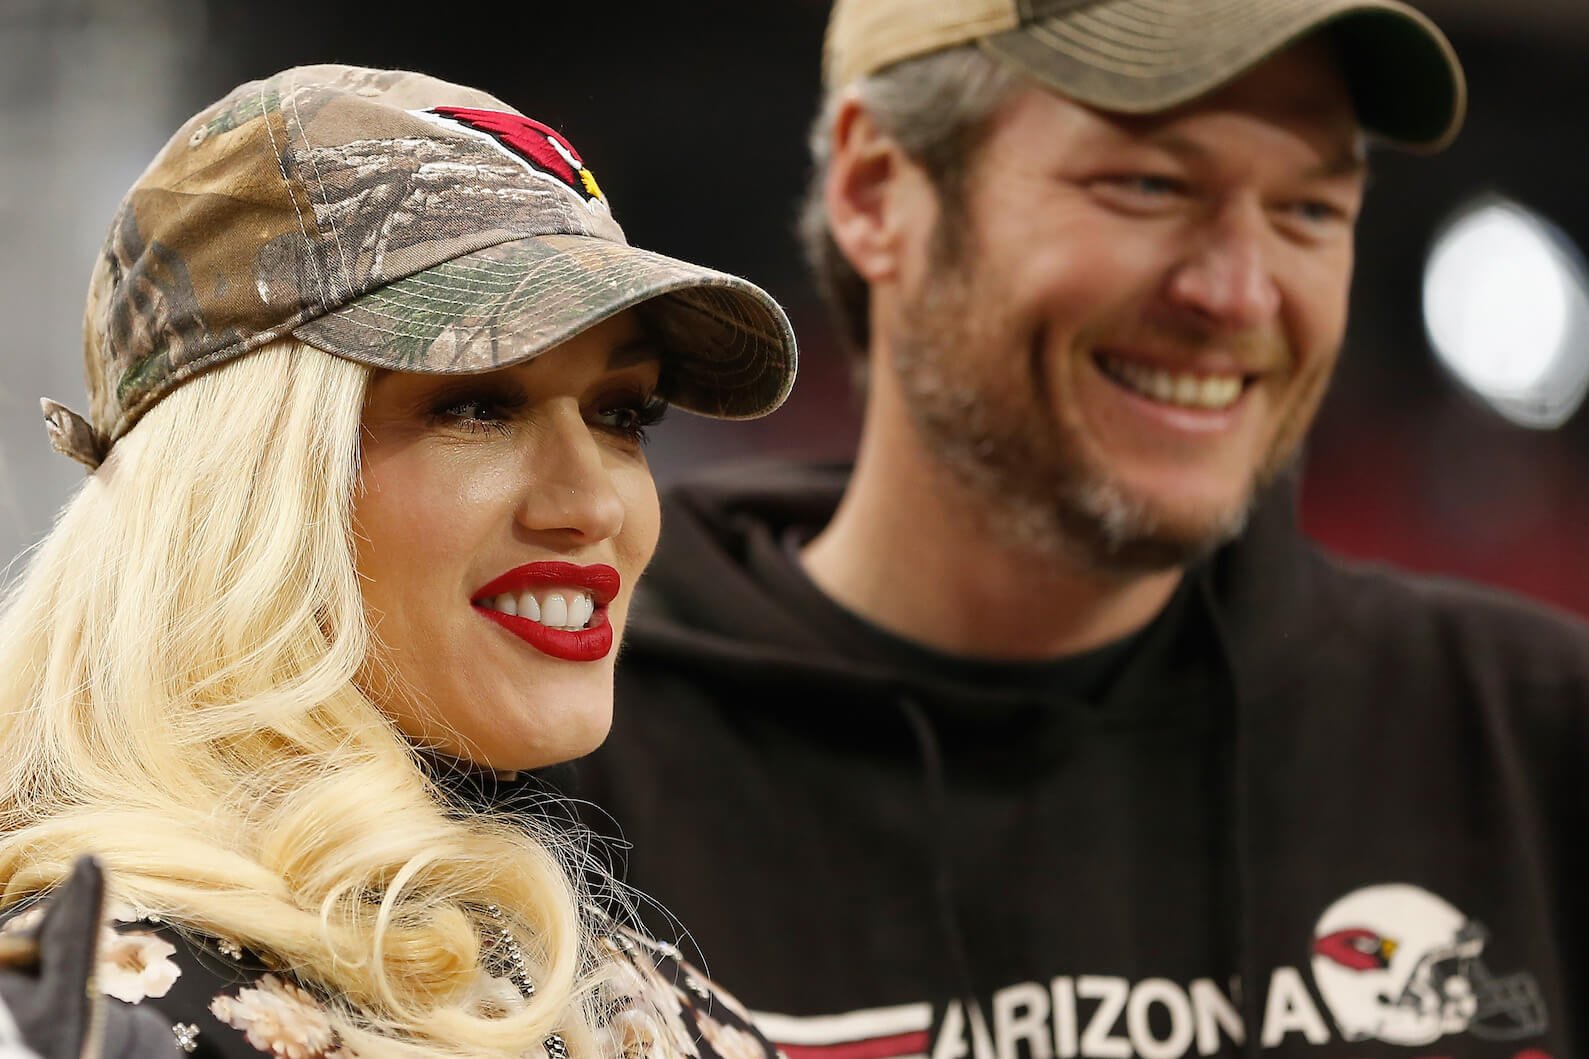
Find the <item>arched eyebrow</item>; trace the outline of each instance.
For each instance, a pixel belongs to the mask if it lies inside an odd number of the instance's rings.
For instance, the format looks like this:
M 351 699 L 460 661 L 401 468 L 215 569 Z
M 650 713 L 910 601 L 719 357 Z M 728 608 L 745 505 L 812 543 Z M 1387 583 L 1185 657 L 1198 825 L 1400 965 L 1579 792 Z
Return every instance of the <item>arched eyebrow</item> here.
M 615 370 L 652 362 L 659 362 L 664 354 L 662 348 L 656 340 L 648 336 L 640 336 L 617 344 L 609 351 L 607 365 L 608 370 Z

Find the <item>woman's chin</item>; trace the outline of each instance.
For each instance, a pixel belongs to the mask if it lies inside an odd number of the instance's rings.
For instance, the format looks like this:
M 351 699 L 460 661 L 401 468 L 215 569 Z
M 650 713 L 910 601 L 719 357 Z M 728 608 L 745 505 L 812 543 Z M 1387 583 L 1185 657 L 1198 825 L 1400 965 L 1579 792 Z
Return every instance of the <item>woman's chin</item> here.
M 612 714 L 610 708 L 575 717 L 569 717 L 553 731 L 539 730 L 523 733 L 520 738 L 507 733 L 496 735 L 488 741 L 483 739 L 456 755 L 476 768 L 491 772 L 510 773 L 540 769 L 585 756 L 597 749 L 606 738 L 611 726 Z

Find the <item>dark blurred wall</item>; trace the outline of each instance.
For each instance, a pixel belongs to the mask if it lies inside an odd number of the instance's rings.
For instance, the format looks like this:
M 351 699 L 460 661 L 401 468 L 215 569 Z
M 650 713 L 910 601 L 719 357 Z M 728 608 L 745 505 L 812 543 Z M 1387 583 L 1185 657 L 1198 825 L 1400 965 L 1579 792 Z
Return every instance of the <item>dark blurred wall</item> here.
M 1589 37 L 1570 27 L 1586 25 L 1580 16 L 1552 34 L 1536 19 L 1522 32 L 1498 3 L 1489 21 L 1471 15 L 1450 26 L 1470 77 L 1470 113 L 1463 135 L 1451 149 L 1433 159 L 1386 154 L 1376 156 L 1368 204 L 1361 221 L 1352 321 L 1340 372 L 1312 440 L 1304 507 L 1305 523 L 1314 534 L 1343 552 L 1502 584 L 1589 615 L 1589 568 L 1581 544 L 1589 531 L 1589 416 L 1581 412 L 1559 431 L 1537 432 L 1509 425 L 1453 384 L 1433 361 L 1424 333 L 1420 308 L 1423 260 L 1438 226 L 1465 202 L 1484 191 L 1508 195 L 1551 219 L 1581 247 L 1589 243 L 1589 199 L 1581 191 L 1586 161 L 1583 108 L 1589 100 Z

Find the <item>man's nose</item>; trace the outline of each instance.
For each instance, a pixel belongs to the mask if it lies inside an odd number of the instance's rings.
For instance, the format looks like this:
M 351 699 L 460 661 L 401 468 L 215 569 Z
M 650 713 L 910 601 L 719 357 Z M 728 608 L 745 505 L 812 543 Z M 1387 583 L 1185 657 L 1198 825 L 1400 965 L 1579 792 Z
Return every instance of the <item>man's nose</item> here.
M 574 401 L 553 409 L 540 424 L 538 444 L 532 445 L 526 456 L 525 490 L 515 515 L 520 524 L 537 534 L 563 536 L 571 547 L 615 538 L 624 524 L 625 507 L 606 464 L 602 448 Z
M 1180 261 L 1169 279 L 1168 295 L 1174 304 L 1199 318 L 1201 324 L 1222 331 L 1245 331 L 1270 323 L 1279 311 L 1281 298 L 1272 270 L 1269 245 L 1271 235 L 1263 209 L 1255 204 L 1232 204 L 1216 216 L 1210 218 L 1184 259 Z

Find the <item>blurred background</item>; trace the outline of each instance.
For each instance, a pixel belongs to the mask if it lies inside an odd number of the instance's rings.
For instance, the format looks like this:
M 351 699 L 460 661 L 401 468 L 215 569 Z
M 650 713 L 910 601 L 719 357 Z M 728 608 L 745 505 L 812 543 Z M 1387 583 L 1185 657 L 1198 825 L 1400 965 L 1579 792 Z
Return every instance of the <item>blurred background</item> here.
M 791 223 L 807 170 L 804 136 L 817 100 L 818 56 L 827 0 L 689 0 L 685 3 L 341 4 L 328 0 L 0 0 L 0 561 L 36 542 L 83 473 L 48 449 L 36 404 L 40 394 L 83 408 L 79 327 L 88 273 L 117 200 L 180 121 L 239 82 L 300 63 L 327 61 L 410 68 L 484 88 L 566 133 L 593 167 L 633 242 L 751 276 L 787 305 L 802 339 L 802 378 L 786 410 L 758 424 L 727 425 L 671 416 L 652 441 L 652 463 L 663 482 L 702 462 L 766 455 L 843 459 L 855 442 L 857 415 L 845 364 L 800 262 Z M 1309 449 L 1303 518 L 1313 534 L 1340 552 L 1493 582 L 1589 615 L 1589 569 L 1578 548 L 1589 522 L 1589 425 L 1576 410 L 1589 378 L 1589 301 L 1578 247 L 1589 239 L 1584 106 L 1589 97 L 1589 3 L 1576 0 L 1423 0 L 1421 6 L 1445 26 L 1466 61 L 1473 97 L 1468 127 L 1456 147 L 1435 159 L 1380 155 L 1362 225 L 1353 317 L 1342 367 Z

